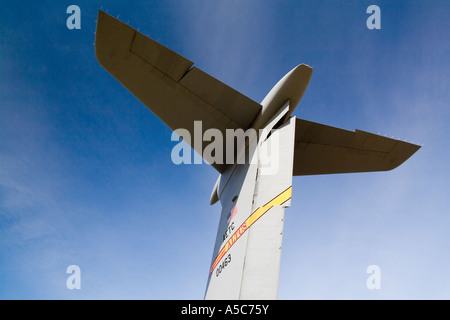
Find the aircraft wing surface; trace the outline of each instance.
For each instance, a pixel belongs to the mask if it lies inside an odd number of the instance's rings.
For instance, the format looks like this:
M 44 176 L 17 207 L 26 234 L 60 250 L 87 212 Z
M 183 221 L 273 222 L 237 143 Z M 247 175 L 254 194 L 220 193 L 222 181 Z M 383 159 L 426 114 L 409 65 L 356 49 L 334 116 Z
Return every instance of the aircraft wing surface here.
M 341 129 L 300 119 L 296 119 L 294 162 L 293 175 L 306 175 L 327 174 L 360 172 L 383 171 L 392 170 L 404 162 L 420 148 L 420 146 L 406 142 L 389 138 L 359 130 L 351 131 Z
M 181 128 L 188 130 L 193 137 L 194 121 L 202 121 L 202 133 L 208 129 L 212 128 L 220 130 L 225 137 L 225 129 L 248 129 L 251 124 L 261 109 L 261 105 L 211 76 L 197 68 L 187 59 L 138 32 L 134 29 L 102 11 L 99 11 L 95 43 L 95 51 L 99 63 L 158 117 L 173 130 Z M 225 170 L 226 164 L 212 163 L 213 167 L 221 173 Z M 202 150 L 195 150 L 193 141 L 186 141 L 197 153 L 202 154 Z

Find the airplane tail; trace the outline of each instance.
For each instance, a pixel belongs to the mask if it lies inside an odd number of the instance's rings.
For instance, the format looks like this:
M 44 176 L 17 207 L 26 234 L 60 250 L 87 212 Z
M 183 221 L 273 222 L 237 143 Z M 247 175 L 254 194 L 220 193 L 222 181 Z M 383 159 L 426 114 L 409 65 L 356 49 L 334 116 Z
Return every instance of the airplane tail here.
M 219 196 L 222 206 L 222 211 L 206 290 L 205 299 L 277 299 L 284 216 L 284 209 L 290 205 L 292 189 L 292 179 L 295 125 L 295 117 L 292 117 L 280 127 L 270 133 L 267 139 L 262 138 L 251 152 L 255 161 L 242 165 L 237 165 L 229 169 L 231 173 L 225 172 L 220 180 L 218 190 Z M 287 103 L 285 111 L 289 108 Z
M 295 118 L 290 115 L 302 97 L 311 79 L 312 68 L 305 65 L 298 65 L 279 81 L 260 104 L 197 68 L 187 59 L 140 33 L 131 27 L 99 10 L 95 42 L 95 54 L 101 65 L 172 130 L 182 129 L 195 136 L 195 123 L 200 120 L 204 131 L 213 129 L 224 137 L 228 130 L 264 129 L 259 137 L 241 149 L 234 164 L 211 161 L 215 157 L 202 155 L 221 175 L 212 193 L 210 203 L 221 202 L 222 210 L 210 267 L 205 299 L 273 299 L 277 298 L 284 215 L 284 209 L 290 205 L 293 175 L 329 174 L 391 170 L 405 161 L 421 147 L 413 144 L 372 134 L 361 130 L 349 131 Z M 203 150 L 190 139 L 185 139 L 187 143 L 201 155 Z M 218 149 L 218 153 L 226 153 L 227 149 Z

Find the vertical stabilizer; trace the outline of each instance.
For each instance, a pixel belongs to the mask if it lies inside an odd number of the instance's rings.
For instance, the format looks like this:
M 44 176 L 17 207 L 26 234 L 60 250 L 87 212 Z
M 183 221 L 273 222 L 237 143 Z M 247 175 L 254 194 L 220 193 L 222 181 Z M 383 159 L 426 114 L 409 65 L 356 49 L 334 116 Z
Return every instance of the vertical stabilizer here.
M 292 186 L 292 175 L 295 129 L 295 116 L 287 121 L 280 127 L 272 131 L 270 135 L 251 150 L 250 161 L 244 165 L 236 165 L 223 175 L 218 187 L 222 211 L 213 255 L 205 298 L 210 299 L 277 299 L 284 215 L 284 208 L 290 205 Z M 221 188 L 220 183 L 226 184 Z

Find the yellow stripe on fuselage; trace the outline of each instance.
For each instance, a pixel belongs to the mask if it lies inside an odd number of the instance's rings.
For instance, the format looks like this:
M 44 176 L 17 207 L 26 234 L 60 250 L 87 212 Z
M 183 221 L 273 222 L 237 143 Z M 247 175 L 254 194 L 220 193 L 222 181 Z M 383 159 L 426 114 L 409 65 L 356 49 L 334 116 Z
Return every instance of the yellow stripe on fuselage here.
M 283 204 L 291 198 L 292 190 L 292 186 L 288 188 L 273 199 L 263 206 L 256 209 L 242 224 L 237 230 L 230 238 L 225 244 L 219 252 L 210 269 L 210 275 L 214 269 L 226 253 L 231 247 L 250 226 L 254 223 L 269 210 L 274 206 L 278 206 Z

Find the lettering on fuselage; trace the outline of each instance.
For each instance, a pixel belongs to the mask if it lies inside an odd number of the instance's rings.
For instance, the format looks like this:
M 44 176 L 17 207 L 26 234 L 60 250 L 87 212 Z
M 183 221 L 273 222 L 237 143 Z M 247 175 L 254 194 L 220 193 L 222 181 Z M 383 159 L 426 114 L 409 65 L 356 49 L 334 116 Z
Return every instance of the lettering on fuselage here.
M 216 277 L 218 277 L 226 266 L 231 262 L 231 254 L 228 254 L 224 259 L 218 266 L 216 270 Z
M 223 236 L 223 241 L 225 241 L 229 236 L 235 228 L 234 223 L 233 221 L 231 224 L 227 226 L 227 228 L 224 233 Z

